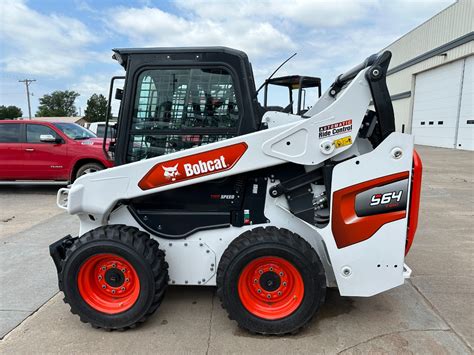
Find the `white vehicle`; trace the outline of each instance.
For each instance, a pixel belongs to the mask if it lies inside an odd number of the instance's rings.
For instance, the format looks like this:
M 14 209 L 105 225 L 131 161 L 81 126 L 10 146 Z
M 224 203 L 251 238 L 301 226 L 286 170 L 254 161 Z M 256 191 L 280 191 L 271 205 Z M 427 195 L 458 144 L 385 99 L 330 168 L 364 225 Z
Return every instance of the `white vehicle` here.
M 217 286 L 217 293 L 230 318 L 249 331 L 264 334 L 294 333 L 307 324 L 324 302 L 327 287 L 337 287 L 342 296 L 371 296 L 403 284 L 412 271 L 403 263 L 412 243 L 417 225 L 422 171 L 421 162 L 414 149 L 412 136 L 395 132 L 394 113 L 385 80 L 391 52 L 374 55 L 336 80 L 311 108 L 292 114 L 293 99 L 285 109 L 262 107 L 258 102 L 250 64 L 245 53 L 224 47 L 196 48 L 116 49 L 114 57 L 126 70 L 125 89 L 116 94 L 122 101 L 118 123 L 118 135 L 114 150 L 116 167 L 78 178 L 71 187 L 59 190 L 58 205 L 80 219 L 79 237 L 66 236 L 49 247 L 58 272 L 59 286 L 73 312 L 95 327 L 123 330 L 140 324 L 159 307 L 168 284 Z
M 106 123 L 105 121 L 101 122 L 92 122 L 88 127 L 88 129 L 97 135 L 97 137 L 104 138 L 105 135 Z M 115 127 L 115 123 L 113 122 L 109 122 L 108 133 L 108 138 L 113 137 L 115 137 L 115 132 L 116 134 Z

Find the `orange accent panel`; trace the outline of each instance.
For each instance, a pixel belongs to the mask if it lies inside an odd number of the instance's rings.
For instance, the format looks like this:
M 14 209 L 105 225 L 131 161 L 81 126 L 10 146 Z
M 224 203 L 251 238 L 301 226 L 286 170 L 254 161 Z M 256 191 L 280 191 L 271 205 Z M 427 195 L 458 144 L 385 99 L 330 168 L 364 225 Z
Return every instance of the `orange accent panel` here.
M 392 222 L 406 217 L 406 210 L 402 211 L 397 211 L 362 217 L 357 216 L 355 210 L 355 201 L 356 195 L 366 190 L 409 178 L 409 171 L 394 174 L 363 182 L 334 192 L 332 204 L 332 230 L 336 244 L 339 249 L 361 242 L 370 238 L 379 229 L 386 223 Z
M 410 203 L 410 207 L 408 221 L 408 226 L 406 243 L 405 256 L 409 251 L 413 242 L 416 230 L 417 230 L 418 218 L 420 202 L 421 191 L 422 175 L 422 162 L 420 157 L 418 153 L 414 150 L 413 159 L 413 166 L 412 181 Z
M 239 160 L 248 148 L 247 144 L 242 142 L 232 145 L 191 155 L 176 159 L 158 163 L 150 169 L 148 173 L 142 178 L 138 184 L 142 190 L 146 190 L 191 179 L 222 172 L 231 169 Z

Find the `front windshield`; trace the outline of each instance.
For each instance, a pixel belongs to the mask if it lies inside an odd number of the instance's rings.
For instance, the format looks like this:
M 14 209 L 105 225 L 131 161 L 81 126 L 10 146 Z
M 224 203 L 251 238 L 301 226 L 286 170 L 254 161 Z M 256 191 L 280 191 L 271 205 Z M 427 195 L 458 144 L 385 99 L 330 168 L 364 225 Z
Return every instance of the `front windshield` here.
M 97 136 L 92 132 L 74 123 L 54 123 L 54 125 L 58 128 L 70 138 L 76 140 L 82 140 L 92 138 L 96 138 Z

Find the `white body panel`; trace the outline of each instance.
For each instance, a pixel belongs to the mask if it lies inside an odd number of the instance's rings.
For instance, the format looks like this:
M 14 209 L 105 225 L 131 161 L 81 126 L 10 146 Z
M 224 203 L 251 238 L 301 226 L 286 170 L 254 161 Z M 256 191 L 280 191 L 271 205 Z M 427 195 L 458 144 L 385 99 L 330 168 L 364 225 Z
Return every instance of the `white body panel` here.
M 124 205 L 114 209 L 118 201 L 146 195 L 166 190 L 290 162 L 301 164 L 309 170 L 332 157 L 336 160 L 349 159 L 336 165 L 333 172 L 332 192 L 364 181 L 404 171 L 411 171 L 413 150 L 413 140 L 411 136 L 393 132 L 374 150 L 365 155 L 367 142 L 356 138 L 371 98 L 364 69 L 334 100 L 326 92 L 311 110 L 309 118 L 270 112 L 263 116 L 270 128 L 257 132 L 167 155 L 120 166 L 81 177 L 69 189 L 63 190 L 68 200 L 62 204 L 70 214 L 77 214 L 81 220 L 80 235 L 105 224 L 126 224 L 142 229 Z M 328 286 L 338 286 L 342 295 L 369 296 L 399 285 L 403 282 L 403 262 L 407 223 L 406 218 L 384 225 L 370 239 L 340 249 L 336 246 L 330 223 L 321 229 L 298 218 L 289 211 L 285 196 L 271 198 L 267 190 L 265 205 L 265 215 L 270 222 L 262 225 L 289 229 L 308 241 L 320 257 L 326 272 Z M 230 242 L 247 230 L 252 229 L 257 225 L 248 225 L 241 227 L 231 227 L 197 232 L 184 239 L 172 240 L 153 236 L 166 252 L 171 283 L 194 285 L 216 285 L 215 275 L 220 258 Z M 139 188 L 138 183 L 156 164 L 244 142 L 248 147 L 244 154 L 231 169 L 209 175 L 200 175 L 194 178 L 146 190 Z M 339 138 L 348 138 L 351 144 L 325 150 L 324 145 L 328 142 L 334 144 Z M 395 147 L 403 151 L 400 159 L 394 159 L 392 152 Z M 340 272 L 343 267 L 350 268 L 351 274 L 345 277 Z M 269 189 L 279 181 L 269 181 Z M 343 131 L 336 131 L 331 127 L 343 127 Z M 316 188 L 312 190 L 315 195 L 321 192 Z M 355 158 L 350 157 L 359 154 L 365 154 Z

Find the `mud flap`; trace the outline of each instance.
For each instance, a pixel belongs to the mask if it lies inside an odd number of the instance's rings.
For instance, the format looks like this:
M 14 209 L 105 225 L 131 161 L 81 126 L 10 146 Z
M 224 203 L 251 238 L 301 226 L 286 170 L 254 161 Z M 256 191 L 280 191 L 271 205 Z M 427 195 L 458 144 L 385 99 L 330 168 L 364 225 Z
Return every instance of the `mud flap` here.
M 53 260 L 57 270 L 58 275 L 61 271 L 61 261 L 65 259 L 67 249 L 72 246 L 77 237 L 73 238 L 70 234 L 66 236 L 50 245 L 49 248 L 50 254 Z

